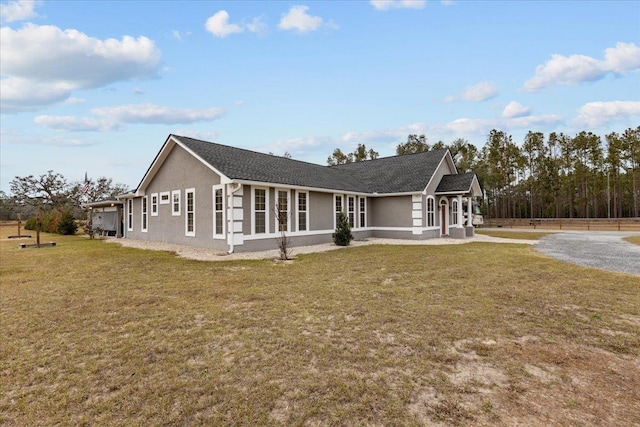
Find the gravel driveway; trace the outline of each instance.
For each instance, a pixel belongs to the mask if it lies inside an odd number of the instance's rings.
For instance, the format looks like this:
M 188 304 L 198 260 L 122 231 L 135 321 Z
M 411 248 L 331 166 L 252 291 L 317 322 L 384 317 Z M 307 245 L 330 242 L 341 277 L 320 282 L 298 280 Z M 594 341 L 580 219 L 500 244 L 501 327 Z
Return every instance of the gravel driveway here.
M 638 234 L 626 232 L 563 232 L 542 237 L 536 246 L 539 251 L 558 259 L 575 264 L 585 266 L 640 275 L 640 246 L 621 240 L 625 237 Z

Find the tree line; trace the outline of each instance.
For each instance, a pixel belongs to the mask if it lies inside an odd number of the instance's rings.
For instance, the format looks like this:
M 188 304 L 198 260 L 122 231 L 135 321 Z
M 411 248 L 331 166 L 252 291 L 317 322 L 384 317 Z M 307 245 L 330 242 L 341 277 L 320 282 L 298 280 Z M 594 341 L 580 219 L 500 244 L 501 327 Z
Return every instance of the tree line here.
M 640 126 L 626 129 L 623 133 L 611 132 L 603 138 L 591 132 L 583 131 L 574 136 L 553 132 L 547 134 L 530 131 L 518 145 L 508 133 L 495 129 L 490 132 L 483 147 L 479 149 L 461 137 L 449 144 L 439 141 L 431 146 L 424 135 L 409 135 L 406 142 L 396 145 L 396 156 L 449 147 L 459 172 L 472 171 L 476 173 L 484 192 L 483 213 L 491 218 L 610 218 L 639 217 L 640 193 Z M 327 160 L 328 165 L 333 165 L 378 158 L 378 153 L 360 144 L 353 153 L 344 154 L 338 148 Z

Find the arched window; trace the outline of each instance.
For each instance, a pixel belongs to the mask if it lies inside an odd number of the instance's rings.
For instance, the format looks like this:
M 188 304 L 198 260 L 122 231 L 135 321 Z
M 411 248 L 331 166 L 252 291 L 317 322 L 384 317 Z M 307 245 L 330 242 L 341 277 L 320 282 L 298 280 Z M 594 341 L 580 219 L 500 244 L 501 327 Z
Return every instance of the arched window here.
M 453 225 L 457 225 L 458 223 L 458 200 L 454 199 L 452 202 L 452 213 L 451 224 Z
M 435 226 L 435 201 L 433 197 L 428 195 L 427 200 L 427 227 L 431 227 Z

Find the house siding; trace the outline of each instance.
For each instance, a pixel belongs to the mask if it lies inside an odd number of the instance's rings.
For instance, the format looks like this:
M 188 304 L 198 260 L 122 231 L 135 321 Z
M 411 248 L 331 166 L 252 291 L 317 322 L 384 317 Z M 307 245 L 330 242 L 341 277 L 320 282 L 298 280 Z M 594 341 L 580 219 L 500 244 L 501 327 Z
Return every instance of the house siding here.
M 145 190 L 145 194 L 149 196 L 153 193 L 170 192 L 174 190 L 180 190 L 181 211 L 179 216 L 172 215 L 172 203 L 164 204 L 158 203 L 158 215 L 153 217 L 149 211 L 148 222 L 148 233 L 141 232 L 141 198 L 135 198 L 133 205 L 133 231 L 128 231 L 128 237 L 138 239 L 211 248 L 222 250 L 227 250 L 227 245 L 225 239 L 213 239 L 213 199 L 212 186 L 220 183 L 220 177 L 182 148 L 176 145 L 171 151 Z M 195 237 L 185 236 L 186 211 L 186 189 L 194 189 L 195 193 Z
M 413 206 L 411 196 L 391 196 L 389 197 L 382 197 L 372 198 L 369 211 L 375 211 L 375 216 L 370 219 L 369 227 L 411 227 L 412 223 L 412 214 Z

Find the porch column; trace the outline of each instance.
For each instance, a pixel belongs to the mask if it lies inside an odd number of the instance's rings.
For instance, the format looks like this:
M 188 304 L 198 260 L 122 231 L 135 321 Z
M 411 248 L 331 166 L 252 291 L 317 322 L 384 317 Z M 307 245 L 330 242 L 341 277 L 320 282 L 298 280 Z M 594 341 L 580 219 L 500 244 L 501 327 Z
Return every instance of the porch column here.
M 473 226 L 472 219 L 472 212 L 473 212 L 472 208 L 472 204 L 473 200 L 471 194 L 468 196 L 467 213 L 467 226 Z
M 462 206 L 463 208 L 462 199 L 462 195 L 458 195 L 457 200 L 458 207 L 457 212 L 457 227 L 462 228 L 464 227 L 463 220 L 463 211 Z

